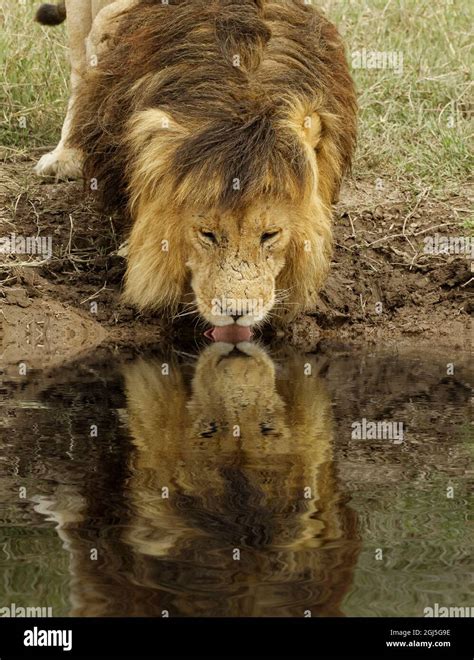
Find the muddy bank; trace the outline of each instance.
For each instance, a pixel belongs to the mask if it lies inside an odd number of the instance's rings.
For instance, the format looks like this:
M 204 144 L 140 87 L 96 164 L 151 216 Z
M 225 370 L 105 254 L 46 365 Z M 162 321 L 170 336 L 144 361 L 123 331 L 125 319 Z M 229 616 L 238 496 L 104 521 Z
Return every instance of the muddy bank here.
M 457 197 L 440 201 L 431 199 L 427 190 L 418 195 L 403 194 L 385 183 L 382 190 L 377 189 L 372 182 L 353 181 L 346 184 L 336 210 L 335 227 L 336 246 L 331 274 L 314 311 L 295 322 L 288 331 L 288 341 L 309 351 L 323 338 L 348 342 L 435 342 L 466 348 L 470 345 L 470 317 L 473 307 L 471 258 L 464 254 L 424 254 L 424 240 L 428 235 L 463 236 L 469 233 L 462 225 L 469 211 L 468 191 L 461 191 Z M 53 364 L 104 342 L 152 342 L 170 334 L 169 324 L 155 314 L 140 314 L 120 302 L 120 294 L 125 264 L 118 251 L 125 235 L 120 221 L 97 213 L 91 200 L 84 197 L 81 183 L 40 182 L 31 173 L 32 161 L 3 164 L 0 170 L 0 236 L 51 237 L 52 258 L 44 259 L 40 256 L 0 255 L 0 351 L 3 363 L 28 360 L 31 365 Z M 186 328 L 192 334 L 195 328 Z

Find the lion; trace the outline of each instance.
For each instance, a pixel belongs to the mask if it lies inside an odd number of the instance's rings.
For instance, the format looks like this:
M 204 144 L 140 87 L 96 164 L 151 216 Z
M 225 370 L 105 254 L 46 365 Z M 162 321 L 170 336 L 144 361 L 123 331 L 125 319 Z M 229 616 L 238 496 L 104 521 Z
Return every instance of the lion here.
M 274 360 L 257 344 L 249 341 L 238 348 L 218 342 L 207 347 L 193 364 L 167 356 L 141 357 L 122 366 L 126 402 L 120 424 L 129 437 L 128 465 L 119 469 L 112 454 L 88 484 L 62 485 L 56 494 L 40 500 L 35 510 L 57 522 L 57 530 L 70 556 L 72 616 L 342 616 L 344 599 L 350 588 L 360 546 L 355 512 L 345 503 L 336 475 L 333 451 L 333 424 L 331 402 L 320 372 L 324 365 L 320 358 L 288 352 Z M 90 561 L 91 548 L 96 550 L 98 561 Z M 124 474 L 123 486 L 117 484 L 117 474 Z
M 66 146 L 82 156 L 84 180 L 106 212 L 125 212 L 131 223 L 123 300 L 141 310 L 175 310 L 184 304 L 212 327 L 216 341 L 246 341 L 263 322 L 286 323 L 301 312 L 314 308 L 318 293 L 327 275 L 332 253 L 331 209 L 352 158 L 356 137 L 357 103 L 342 41 L 335 27 L 314 7 L 297 0 L 177 0 L 166 3 L 142 0 L 112 12 L 95 32 L 93 62 L 76 88 Z

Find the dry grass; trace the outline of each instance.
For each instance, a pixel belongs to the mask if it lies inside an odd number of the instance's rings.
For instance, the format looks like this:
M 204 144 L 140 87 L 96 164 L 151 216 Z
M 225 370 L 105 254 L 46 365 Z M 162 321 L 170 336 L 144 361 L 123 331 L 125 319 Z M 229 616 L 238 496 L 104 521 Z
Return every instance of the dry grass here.
M 415 192 L 428 188 L 432 194 L 450 195 L 466 183 L 472 162 L 468 146 L 472 113 L 470 63 L 470 27 L 473 22 L 472 3 L 466 0 L 336 0 L 325 0 L 319 3 L 343 31 L 348 45 L 349 60 L 354 51 L 402 52 L 404 69 L 399 75 L 392 69 L 354 69 L 354 75 L 358 86 L 361 110 L 360 141 L 353 173 L 358 177 L 389 180 L 401 188 Z M 28 154 L 32 149 L 54 144 L 59 135 L 67 96 L 68 65 L 64 26 L 57 28 L 44 28 L 34 23 L 32 19 L 37 4 L 36 0 L 3 0 L 0 15 L 1 28 L 0 49 L 2 56 L 0 79 L 2 118 L 0 142 L 7 157 Z
M 7 153 L 13 155 L 26 153 L 33 148 L 54 144 L 59 136 L 67 98 L 69 73 L 68 68 L 68 57 L 64 26 L 46 29 L 33 21 L 34 12 L 40 2 L 32 0 L 3 0 L 0 9 L 0 51 L 1 55 L 0 76 L 0 102 L 1 112 L 0 143 Z

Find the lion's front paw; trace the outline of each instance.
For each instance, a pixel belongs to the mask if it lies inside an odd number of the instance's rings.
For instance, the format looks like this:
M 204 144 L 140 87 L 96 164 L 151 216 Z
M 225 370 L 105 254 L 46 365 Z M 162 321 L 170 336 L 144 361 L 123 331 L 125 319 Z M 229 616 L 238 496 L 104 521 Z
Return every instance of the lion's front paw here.
M 42 156 L 35 167 L 35 172 L 38 176 L 47 177 L 53 177 L 57 180 L 80 179 L 82 175 L 82 155 L 80 151 L 76 149 L 62 147 L 58 146 L 55 150 Z

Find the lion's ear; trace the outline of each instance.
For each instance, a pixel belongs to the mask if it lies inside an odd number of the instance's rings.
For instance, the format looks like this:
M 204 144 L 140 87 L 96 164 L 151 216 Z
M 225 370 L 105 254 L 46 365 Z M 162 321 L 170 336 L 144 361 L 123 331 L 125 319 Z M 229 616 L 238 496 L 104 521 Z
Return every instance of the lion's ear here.
M 318 169 L 318 185 L 319 193 L 323 201 L 328 205 L 334 204 L 338 199 L 343 170 L 340 150 L 334 136 L 339 134 L 341 130 L 339 118 L 327 113 L 323 115 L 314 112 L 304 118 L 303 123 L 304 138 L 307 145 L 315 152 Z
M 305 110 L 302 105 L 296 104 L 289 116 L 289 124 L 293 131 L 297 132 L 307 151 L 312 163 L 315 155 L 317 166 L 316 176 L 318 183 L 318 192 L 320 197 L 326 205 L 330 206 L 336 199 L 340 184 L 342 171 L 341 172 L 340 154 L 333 136 L 338 133 L 338 119 L 331 114 Z
M 305 116 L 303 122 L 303 126 L 302 126 L 304 138 L 307 143 L 312 149 L 316 148 L 321 138 L 322 130 L 322 125 L 320 116 L 317 112 L 313 112 L 312 114 Z
M 184 127 L 169 114 L 159 108 L 152 108 L 134 114 L 127 127 L 127 142 L 129 158 L 128 171 L 129 207 L 133 218 L 135 208 L 146 199 L 156 199 L 158 192 L 164 200 L 170 200 L 173 192 L 174 181 L 170 166 L 174 152 L 183 139 L 188 134 L 188 130 Z
M 312 112 L 302 106 L 302 104 L 295 102 L 285 120 L 282 125 L 297 133 L 299 137 L 310 150 L 314 150 L 317 146 L 321 138 L 322 130 L 322 121 L 319 113 L 315 111 Z

